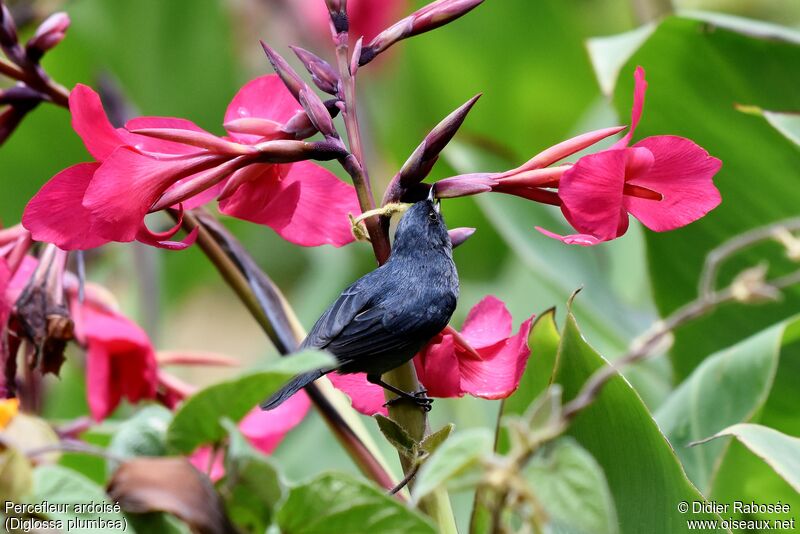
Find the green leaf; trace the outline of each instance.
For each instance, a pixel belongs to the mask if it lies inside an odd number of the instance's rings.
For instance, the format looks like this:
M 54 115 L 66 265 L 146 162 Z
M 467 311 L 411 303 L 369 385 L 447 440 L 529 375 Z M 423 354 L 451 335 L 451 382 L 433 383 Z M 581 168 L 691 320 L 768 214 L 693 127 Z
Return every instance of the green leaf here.
M 41 503 L 45 501 L 52 504 L 66 505 L 66 511 L 55 511 L 43 515 L 50 519 L 62 521 L 66 529 L 69 521 L 80 521 L 79 525 L 87 525 L 94 528 L 80 528 L 80 532 L 93 533 L 104 533 L 114 530 L 122 531 L 126 523 L 122 514 L 113 508 L 118 505 L 111 502 L 102 488 L 78 472 L 56 465 L 42 465 L 33 470 L 33 495 L 27 501 L 31 503 Z M 86 505 L 102 508 L 86 511 L 76 507 Z M 91 521 L 100 519 L 106 522 L 104 526 L 93 525 Z M 129 523 L 126 532 L 135 532 Z M 74 525 L 71 530 L 79 530 Z
M 424 518 L 414 511 L 405 506 L 395 498 L 368 484 L 344 474 L 328 473 L 317 477 L 309 482 L 291 489 L 287 498 L 276 514 L 276 523 L 283 534 L 337 534 L 341 533 L 356 534 L 394 533 L 401 534 L 408 532 L 424 534 L 435 532 L 433 526 Z
M 408 458 L 414 460 L 417 455 L 417 442 L 410 436 L 406 430 L 393 420 L 380 414 L 375 414 L 375 418 L 380 430 L 386 439 L 400 452 Z
M 800 113 L 786 113 L 764 110 L 763 115 L 769 123 L 779 132 L 796 145 L 800 146 Z
M 780 323 L 708 358 L 674 393 L 659 411 L 657 417 L 682 460 L 690 476 L 710 498 L 725 503 L 750 500 L 769 502 L 781 500 L 795 508 L 800 506 L 800 496 L 789 484 L 738 442 L 712 441 L 699 446 L 689 447 L 692 442 L 703 439 L 737 423 L 759 423 L 789 435 L 800 435 L 800 420 L 796 416 L 796 377 L 800 371 L 800 318 L 796 317 Z M 765 519 L 773 519 L 769 514 L 748 514 Z M 731 516 L 746 519 L 740 513 Z
M 601 467 L 590 454 L 574 440 L 568 437 L 559 439 L 546 445 L 534 456 L 524 470 L 524 475 L 528 482 L 532 491 L 543 507 L 548 517 L 548 526 L 555 532 L 568 532 L 592 534 L 614 534 L 618 532 L 616 513 L 613 499 Z
M 225 436 L 225 430 L 220 424 L 221 418 L 228 418 L 236 422 L 243 418 L 247 413 L 281 387 L 296 374 L 333 365 L 332 357 L 323 353 L 307 350 L 287 358 L 279 360 L 269 370 L 253 371 L 236 379 L 222 382 L 206 388 L 191 396 L 181 405 L 167 431 L 167 444 L 170 449 L 183 453 L 190 453 L 200 444 L 217 442 Z
M 675 534 L 688 531 L 685 518 L 677 509 L 678 502 L 702 501 L 703 497 L 687 478 L 678 459 L 637 393 L 623 377 L 618 374 L 607 383 L 594 403 L 577 415 L 567 432 L 594 457 L 603 469 L 617 507 L 621 533 Z M 556 382 L 562 386 L 564 399 L 573 399 L 587 379 L 599 368 L 608 364 L 583 338 L 573 316 L 569 314 L 562 335 L 558 359 L 559 365 Z M 694 519 L 720 519 L 714 516 L 697 514 Z
M 229 434 L 229 442 L 225 459 L 226 477 L 221 481 L 222 489 L 221 494 L 225 496 L 226 509 L 233 522 L 251 532 L 264 532 L 271 522 L 275 506 L 282 498 L 284 494 L 282 477 L 270 459 L 253 448 L 232 421 L 224 420 L 222 424 Z
M 723 203 L 704 218 L 673 232 L 646 232 L 650 270 L 655 300 L 663 316 L 697 297 L 698 280 L 706 254 L 727 239 L 745 231 L 798 213 L 800 190 L 794 186 L 800 166 L 800 152 L 794 144 L 759 117 L 739 112 L 737 103 L 773 110 L 800 110 L 800 68 L 800 42 L 756 37 L 727 29 L 717 21 L 673 17 L 665 20 L 624 66 L 615 97 L 615 107 L 622 118 L 630 115 L 634 69 L 639 64 L 647 70 L 648 90 L 644 113 L 633 141 L 653 135 L 677 135 L 690 138 L 724 163 L 714 180 L 721 193 Z M 679 379 L 685 378 L 705 357 L 793 314 L 800 306 L 800 289 L 792 288 L 781 302 L 757 307 L 729 305 L 676 331 L 671 361 Z M 776 274 L 793 268 L 777 245 L 758 246 L 740 255 L 721 271 L 720 287 L 724 286 L 741 270 L 766 260 Z
M 762 409 L 772 389 L 784 346 L 792 342 L 800 325 L 800 318 L 776 325 L 709 357 L 677 388 L 656 413 L 656 419 L 680 458 L 688 475 L 701 490 L 707 493 L 711 493 L 714 474 L 727 447 L 724 442 L 713 442 L 700 447 L 688 447 L 691 443 L 703 439 L 737 423 L 750 422 Z
M 417 474 L 412 490 L 412 501 L 417 502 L 440 486 L 457 477 L 469 476 L 479 465 L 480 460 L 491 452 L 493 439 L 490 431 L 481 428 L 466 430 L 455 434 L 441 445 L 424 463 Z
M 800 494 L 800 438 L 789 436 L 769 427 L 753 424 L 737 424 L 723 430 L 699 444 L 725 436 L 733 436 L 746 446 L 756 455 L 767 463 L 772 469 L 789 483 Z
M 642 44 L 646 41 L 656 28 L 656 24 L 651 23 L 621 34 L 588 39 L 586 44 L 593 67 L 602 91 L 606 95 L 612 95 L 621 69 L 624 65 Z
M 429 454 L 433 454 L 447 439 L 451 434 L 454 428 L 454 424 L 449 423 L 437 431 L 426 436 L 419 445 L 420 449 Z
M 157 405 L 151 405 L 139 410 L 134 416 L 120 424 L 117 430 L 112 436 L 107 449 L 113 456 L 124 459 L 139 456 L 163 456 L 167 454 L 165 439 L 167 430 L 172 419 L 172 412 L 163 406 Z M 109 462 L 107 468 L 110 474 L 117 466 L 115 462 Z

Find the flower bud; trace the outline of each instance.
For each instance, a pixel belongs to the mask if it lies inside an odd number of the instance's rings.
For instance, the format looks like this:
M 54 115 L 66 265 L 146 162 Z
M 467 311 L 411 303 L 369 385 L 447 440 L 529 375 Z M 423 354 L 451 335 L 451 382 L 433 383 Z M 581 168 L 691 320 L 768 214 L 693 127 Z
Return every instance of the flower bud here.
M 346 0 L 325 0 L 330 14 L 332 24 L 335 32 L 338 34 L 344 33 L 349 31 L 349 24 L 347 12 Z
M 435 194 L 436 198 L 454 198 L 478 194 L 491 191 L 498 184 L 492 174 L 482 173 L 475 173 L 473 174 L 466 174 L 444 179 L 439 181 L 434 184 Z
M 0 2 L 0 46 L 5 49 L 16 46 L 18 41 L 16 26 L 12 16 L 6 5 Z
M 370 62 L 376 56 L 387 49 L 400 40 L 433 30 L 454 20 L 464 15 L 479 5 L 484 0 L 438 0 L 427 5 L 391 26 L 376 36 L 362 51 L 359 62 L 362 66 Z
M 65 34 L 70 25 L 70 18 L 65 12 L 59 12 L 53 14 L 44 21 L 37 29 L 34 35 L 26 45 L 26 53 L 29 59 L 37 63 L 45 52 L 56 46 L 65 36 Z
M 306 69 L 310 73 L 315 84 L 319 89 L 334 96 L 338 94 L 339 81 L 339 76 L 328 62 L 312 53 L 302 48 L 294 46 L 290 47 L 303 64 Z
M 451 140 L 462 124 L 470 110 L 481 95 L 477 94 L 461 106 L 452 112 L 431 130 L 422 142 L 415 150 L 395 176 L 387 188 L 383 203 L 395 202 L 401 199 L 406 190 L 425 179 L 436 162 L 440 153 Z
M 295 98 L 299 101 L 299 94 L 302 88 L 306 85 L 293 68 L 273 49 L 263 41 L 260 41 L 261 45 L 267 56 L 270 63 L 285 85 Z
M 304 109 L 314 126 L 327 137 L 338 138 L 330 114 L 325 105 L 316 93 L 309 87 L 283 58 L 269 46 L 262 41 L 262 46 L 271 64 L 289 90 Z
M 308 115 L 314 127 L 327 138 L 338 138 L 338 134 L 335 129 L 332 119 L 325 105 L 316 93 L 310 87 L 306 86 L 300 91 L 298 100 Z
M 43 100 L 44 96 L 37 91 L 23 84 L 17 84 L 16 86 L 5 89 L 0 89 L 0 105 L 6 104 L 18 107 L 29 107 L 37 104 Z
M 455 248 L 462 244 L 472 236 L 476 230 L 476 228 L 464 227 L 459 227 L 449 230 L 448 232 L 453 248 Z

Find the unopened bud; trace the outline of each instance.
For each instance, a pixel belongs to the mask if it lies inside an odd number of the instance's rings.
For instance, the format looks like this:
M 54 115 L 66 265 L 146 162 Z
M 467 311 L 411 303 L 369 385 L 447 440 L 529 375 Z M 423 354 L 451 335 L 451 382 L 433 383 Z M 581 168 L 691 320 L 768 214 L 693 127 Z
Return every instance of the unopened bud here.
M 4 48 L 4 49 L 18 45 L 17 29 L 12 16 L 6 5 L 0 1 L 0 46 Z
M 346 0 L 326 0 L 326 4 L 331 18 L 331 22 L 334 28 L 334 30 L 337 34 L 344 33 L 349 31 L 349 24 L 347 12 Z
M 467 227 L 459 227 L 449 230 L 448 232 L 453 248 L 455 248 L 462 244 L 466 241 L 475 233 L 476 229 Z
M 262 41 L 262 46 L 271 64 L 289 90 L 304 109 L 314 126 L 327 137 L 338 138 L 330 114 L 325 105 L 316 93 L 310 88 L 281 56 L 270 47 Z
M 376 36 L 363 50 L 359 62 L 362 66 L 370 62 L 376 56 L 400 40 L 430 31 L 461 17 L 479 5 L 484 0 L 437 0 L 415 12 L 391 26 Z
M 439 181 L 434 184 L 435 194 L 436 198 L 454 198 L 473 195 L 492 191 L 497 182 L 492 174 L 482 173 L 473 173 L 444 179 Z
M 425 179 L 438 159 L 439 154 L 451 140 L 462 124 L 470 110 L 481 95 L 477 94 L 461 106 L 452 112 L 433 128 L 404 164 L 392 180 L 387 188 L 384 198 L 384 203 L 399 201 L 406 190 Z
M 26 45 L 26 53 L 29 59 L 35 62 L 39 61 L 44 53 L 54 47 L 63 40 L 71 22 L 69 16 L 63 12 L 59 12 L 53 14 L 44 21 L 37 29 L 34 35 Z
M 291 136 L 295 139 L 305 139 L 315 134 L 318 130 L 311 121 L 306 112 L 304 110 L 298 112 L 281 127 L 280 131 Z M 332 119 L 336 117 L 340 111 L 338 104 L 338 99 L 329 99 L 323 103 Z
M 270 63 L 285 85 L 295 98 L 299 101 L 299 94 L 302 88 L 306 85 L 296 72 L 285 60 L 285 59 L 263 41 L 260 41 Z
M 39 103 L 45 98 L 41 93 L 23 84 L 19 84 L 10 88 L 0 90 L 0 105 L 6 104 L 19 107 L 31 106 Z
M 334 96 L 338 94 L 339 80 L 339 76 L 333 68 L 328 62 L 312 53 L 302 48 L 294 46 L 290 46 L 296 55 L 310 74 L 316 86 L 321 90 Z
M 338 135 L 333 124 L 330 114 L 325 105 L 316 93 L 310 87 L 306 86 L 299 93 L 299 101 L 306 112 L 315 128 L 327 138 L 338 138 Z
M 348 153 L 341 142 L 337 143 L 325 142 L 309 142 L 293 140 L 272 140 L 255 145 L 262 154 L 258 159 L 263 162 L 274 163 L 288 163 L 312 159 L 320 161 L 326 161 L 345 157 Z

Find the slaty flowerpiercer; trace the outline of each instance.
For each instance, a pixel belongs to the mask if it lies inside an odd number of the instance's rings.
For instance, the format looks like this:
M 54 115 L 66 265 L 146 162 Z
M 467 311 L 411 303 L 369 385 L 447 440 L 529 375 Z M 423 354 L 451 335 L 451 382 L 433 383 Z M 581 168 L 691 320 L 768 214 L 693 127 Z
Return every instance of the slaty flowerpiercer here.
M 314 348 L 328 351 L 336 357 L 338 364 L 336 368 L 320 369 L 298 375 L 260 406 L 266 411 L 275 408 L 299 390 L 325 374 L 334 371 L 344 374 L 366 373 L 368 382 L 380 385 L 399 396 L 394 400 L 409 399 L 428 411 L 433 401 L 424 392 L 406 392 L 382 381 L 381 375 L 409 361 L 427 342 L 447 325 L 456 307 L 459 290 L 458 276 L 452 256 L 452 244 L 440 210 L 440 203 L 433 199 L 433 188 L 428 198 L 412 205 L 405 213 L 398 224 L 390 257 L 387 262 L 346 288 L 315 324 L 300 348 Z

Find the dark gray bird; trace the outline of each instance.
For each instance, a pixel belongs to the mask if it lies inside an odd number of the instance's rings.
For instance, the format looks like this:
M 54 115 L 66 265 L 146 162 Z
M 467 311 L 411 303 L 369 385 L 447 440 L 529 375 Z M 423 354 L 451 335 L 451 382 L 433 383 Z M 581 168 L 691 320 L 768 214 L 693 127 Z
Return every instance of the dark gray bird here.
M 358 280 L 345 290 L 318 320 L 300 347 L 326 350 L 336 357 L 339 365 L 334 369 L 321 369 L 298 375 L 260 406 L 264 411 L 275 408 L 299 390 L 325 374 L 334 370 L 342 374 L 366 372 L 368 381 L 381 386 L 429 411 L 432 400 L 425 395 L 425 391 L 408 393 L 383 382 L 380 376 L 410 360 L 427 342 L 447 325 L 456 307 L 459 289 L 458 275 L 452 257 L 452 245 L 437 202 L 430 197 L 411 206 L 398 224 L 390 257 L 386 263 Z

